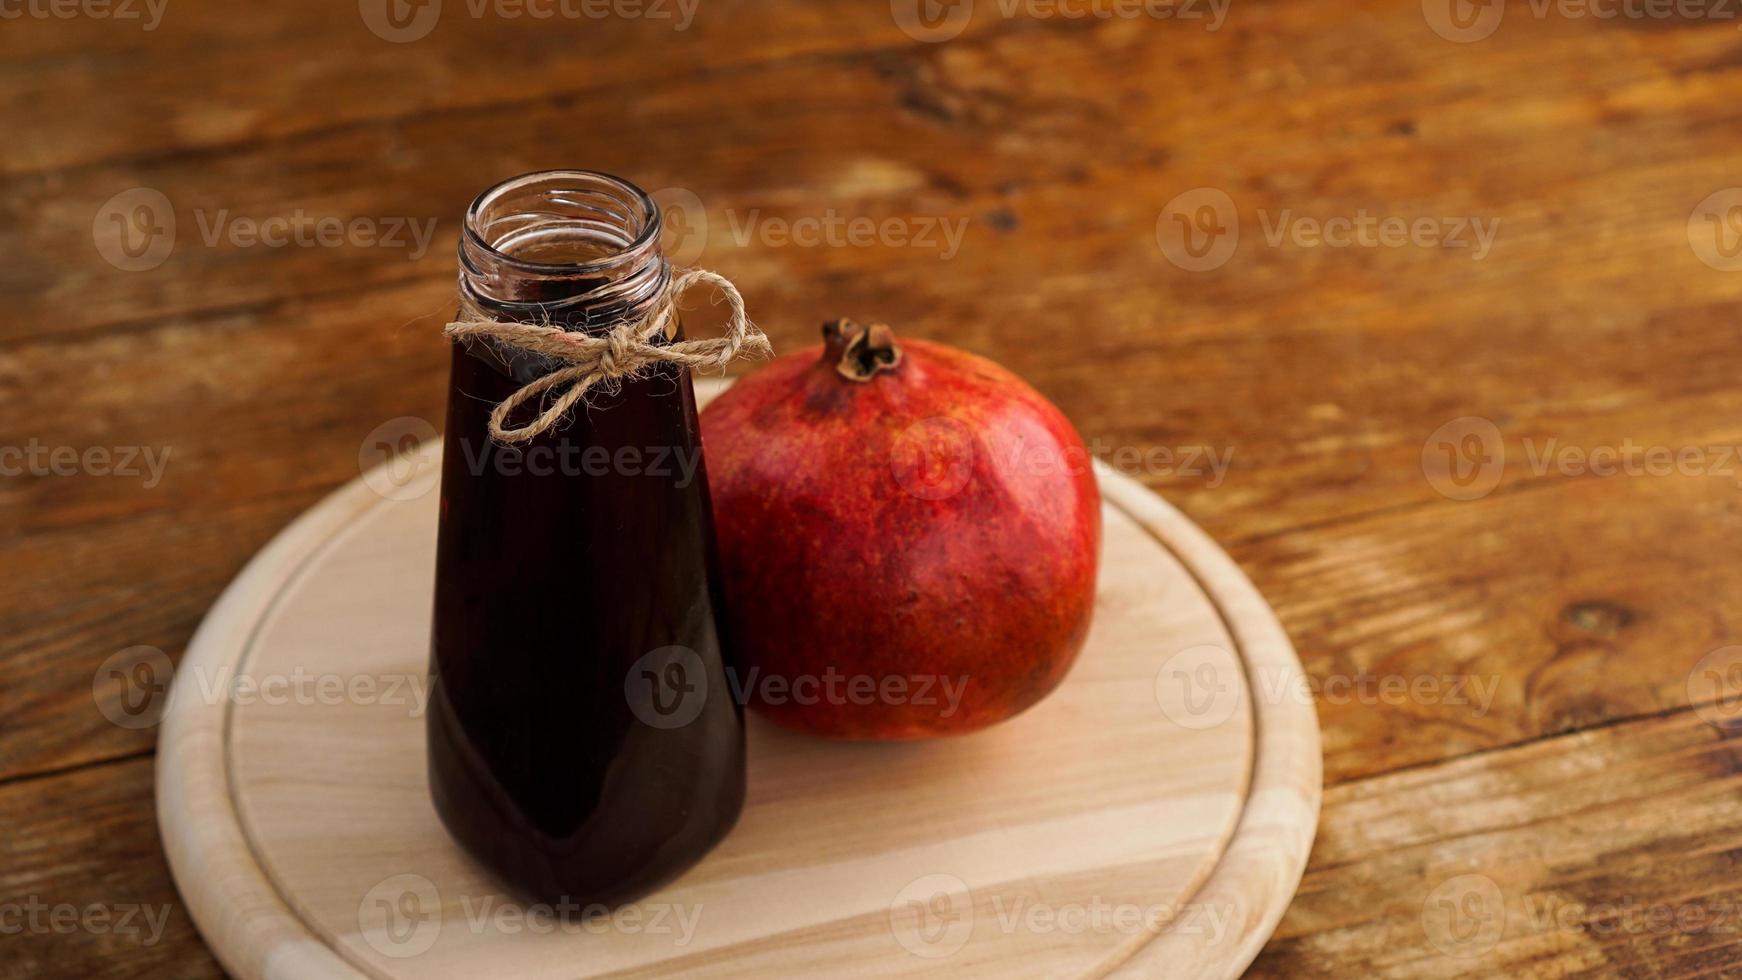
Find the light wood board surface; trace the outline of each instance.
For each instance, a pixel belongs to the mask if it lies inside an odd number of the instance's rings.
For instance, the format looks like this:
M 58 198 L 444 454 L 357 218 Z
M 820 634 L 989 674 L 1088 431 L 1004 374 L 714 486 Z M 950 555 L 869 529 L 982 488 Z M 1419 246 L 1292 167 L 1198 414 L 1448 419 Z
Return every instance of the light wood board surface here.
M 201 933 L 239 977 L 561 977 L 675 972 L 722 976 L 923 974 L 936 969 L 986 976 L 1144 975 L 1164 956 L 1170 975 L 1236 976 L 1253 957 L 1291 899 L 1316 827 L 1319 785 L 1318 731 L 1296 658 L 1267 606 L 1210 541 L 1140 485 L 1104 471 L 1106 540 L 1095 624 L 1083 655 L 1060 691 L 1015 720 L 968 737 L 911 745 L 846 744 L 795 736 L 751 718 L 749 796 L 740 825 L 716 851 L 672 885 L 608 919 L 518 901 L 448 840 L 427 799 L 422 718 L 439 450 L 432 444 L 367 475 L 304 516 L 258 557 L 211 612 L 178 672 L 164 724 L 158 795 L 166 852 Z

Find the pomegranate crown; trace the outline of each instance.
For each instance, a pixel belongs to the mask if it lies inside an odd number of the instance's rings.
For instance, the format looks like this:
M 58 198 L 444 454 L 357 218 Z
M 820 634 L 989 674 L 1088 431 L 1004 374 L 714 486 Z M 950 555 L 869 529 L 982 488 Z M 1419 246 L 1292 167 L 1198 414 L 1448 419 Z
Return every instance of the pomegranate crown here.
M 895 370 L 901 364 L 902 352 L 896 344 L 892 328 L 883 323 L 863 325 L 847 318 L 839 318 L 825 323 L 822 328 L 825 343 L 822 361 L 833 365 L 839 374 L 854 382 L 868 382 L 879 372 Z

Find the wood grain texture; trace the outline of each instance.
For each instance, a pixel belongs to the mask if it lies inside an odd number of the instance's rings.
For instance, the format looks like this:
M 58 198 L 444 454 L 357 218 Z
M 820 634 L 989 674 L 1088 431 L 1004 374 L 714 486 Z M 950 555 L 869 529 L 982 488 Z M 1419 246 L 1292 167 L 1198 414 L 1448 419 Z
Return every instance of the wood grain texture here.
M 1317 725 L 1304 699 L 1254 703 L 1245 677 L 1303 680 L 1293 652 L 1268 608 L 1215 545 L 1137 483 L 1105 474 L 1107 538 L 1095 629 L 1068 686 L 1019 719 L 980 736 L 918 746 L 840 745 L 752 725 L 750 790 L 744 817 L 724 844 L 676 883 L 638 903 L 638 913 L 693 914 L 684 932 L 571 929 L 540 937 L 487 917 L 477 928 L 476 909 L 518 904 L 451 844 L 428 804 L 418 699 L 390 681 L 422 677 L 426 648 L 437 473 L 430 445 L 383 501 L 384 466 L 313 509 L 261 554 L 215 608 L 182 666 L 163 736 L 159 797 L 168 852 L 196 917 L 226 963 L 242 977 L 549 975 L 692 972 L 757 976 L 853 969 L 895 976 L 943 968 L 1002 976 L 1101 974 L 1134 957 L 1161 928 L 1173 960 L 1196 959 L 1200 976 L 1236 976 L 1279 919 L 1309 848 L 1319 800 Z M 200 693 L 215 683 L 283 683 L 299 674 L 347 688 L 365 679 L 380 698 L 213 698 Z M 922 902 L 946 896 L 943 924 L 911 919 L 903 896 Z M 393 908 L 411 894 L 418 914 L 396 923 L 376 915 L 376 898 Z M 1253 728 L 1268 750 L 1253 776 Z M 1163 676 L 1174 663 L 1190 685 Z
M 224 976 L 217 962 L 205 948 L 174 885 L 157 840 L 156 814 L 152 803 L 154 768 L 151 758 L 134 758 L 0 787 L 0 814 L 4 814 L 5 831 L 0 837 L 0 884 L 5 893 L 0 938 L 0 975 L 18 978 L 52 976 L 104 978 L 151 977 L 203 980 Z
M 433 333 L 451 303 L 453 222 L 481 184 L 535 165 L 595 165 L 697 193 L 711 218 L 706 262 L 739 279 L 779 345 L 810 341 L 815 322 L 840 313 L 870 316 L 995 357 L 1030 380 L 1108 451 L 1206 446 L 1234 453 L 1225 477 L 1126 464 L 1225 545 L 1274 605 L 1320 691 L 1328 784 L 1356 786 L 1456 760 L 1502 766 L 1513 744 L 1576 750 L 1593 730 L 1650 736 L 1631 719 L 1688 711 L 1693 665 L 1731 640 L 1742 584 L 1731 553 L 1742 523 L 1734 482 L 1714 474 L 1604 478 L 1532 468 L 1525 444 L 1731 446 L 1741 441 L 1735 340 L 1742 276 L 1706 267 L 1687 246 L 1688 212 L 1734 177 L 1741 49 L 1733 23 L 1541 17 L 1515 2 L 1492 39 L 1458 46 L 1432 35 L 1417 3 L 1235 3 L 1216 33 L 1183 24 L 1000 17 L 984 0 L 961 38 L 923 45 L 892 29 L 883 4 L 704 2 L 687 33 L 643 23 L 452 19 L 415 44 L 380 43 L 348 4 L 275 4 L 239 16 L 214 0 L 175 0 L 156 32 L 90 16 L 0 24 L 0 259 L 0 447 L 144 445 L 172 450 L 162 483 L 81 474 L 0 476 L 0 665 L 0 816 L 74 888 L 120 900 L 164 888 L 156 843 L 130 820 L 100 874 L 34 805 L 41 787 L 150 750 L 151 733 L 112 726 L 92 703 L 92 677 L 116 650 L 147 643 L 177 658 L 201 616 L 246 560 L 296 515 L 357 473 L 358 446 L 373 428 L 400 415 L 439 420 L 444 354 Z M 1269 247 L 1257 211 L 1327 217 L 1369 212 L 1500 219 L 1493 254 L 1477 263 L 1454 250 Z M 906 248 L 802 248 L 733 239 L 729 215 L 819 215 L 841 213 L 970 220 L 957 256 Z M 431 250 L 206 246 L 199 218 L 288 216 L 437 218 Z M 1157 212 L 1182 189 L 1221 186 L 1239 205 L 1244 239 L 1228 267 L 1194 275 L 1165 262 L 1154 241 Z M 143 184 L 170 196 L 180 225 L 175 253 L 152 272 L 122 273 L 94 251 L 92 221 L 112 195 Z M 1508 451 L 1503 483 L 1481 501 L 1448 501 L 1422 476 L 1422 444 L 1446 420 L 1471 414 L 1495 421 Z M 1666 862 L 1678 878 L 1632 882 L 1643 902 L 1734 873 L 1720 817 L 1712 839 Z M 1495 684 L 1487 709 L 1446 696 L 1362 699 L 1323 691 L 1369 678 Z M 124 953 L 114 975 L 170 976 L 211 961 L 188 937 Z M 1326 889 L 1364 881 L 1374 899 L 1420 893 L 1423 881 L 1320 860 Z M 101 962 L 92 935 L 35 937 L 83 976 Z M 82 783 L 109 807 L 149 808 L 142 781 Z M 1453 847 L 1459 802 L 1434 799 L 1427 825 Z M 1719 972 L 1742 956 L 1716 943 L 1676 973 Z M 1544 950 L 1573 949 L 1582 937 L 1558 931 L 1536 938 Z M 1582 946 L 1638 974 L 1617 943 Z M 1336 969 L 1330 953 L 1292 961 L 1299 972 Z M 4 879 L 0 903 L 41 886 Z M 1543 881 L 1561 880 L 1543 836 Z M 1332 795 L 1324 826 L 1349 820 Z
M 239 561 L 296 511 L 348 476 L 349 444 L 399 414 L 438 418 L 440 352 L 431 328 L 449 302 L 456 217 L 473 192 L 506 172 L 585 158 L 656 187 L 685 186 L 702 200 L 710 229 L 702 259 L 742 282 L 778 342 L 791 347 L 835 312 L 865 313 L 993 355 L 1032 381 L 1109 452 L 1205 447 L 1233 457 L 1223 479 L 1137 463 L 1130 470 L 1178 497 L 1274 593 L 1323 592 L 1295 556 L 1384 519 L 1409 525 L 1412 555 L 1460 554 L 1399 581 L 1441 575 L 1435 589 L 1337 595 L 1376 612 L 1357 641 L 1310 609 L 1282 611 L 1308 657 L 1338 657 L 1337 674 L 1455 672 L 1473 649 L 1491 650 L 1506 695 L 1484 719 L 1433 704 L 1365 713 L 1329 744 L 1332 776 L 1379 771 L 1666 707 L 1662 675 L 1631 656 L 1609 673 L 1601 699 L 1561 687 L 1525 694 L 1529 676 L 1556 658 L 1543 629 L 1580 601 L 1617 602 L 1638 612 L 1626 641 L 1696 659 L 1734 588 L 1708 548 L 1738 521 L 1724 479 L 1580 480 L 1528 467 L 1523 443 L 1724 445 L 1742 441 L 1724 362 L 1742 282 L 1701 265 L 1684 241 L 1688 211 L 1725 180 L 1712 89 L 1731 77 L 1730 34 L 1695 26 L 1653 33 L 1521 18 L 1481 49 L 1481 73 L 1424 29 L 1415 12 L 1351 6 L 1342 30 L 1326 30 L 1319 15 L 1258 5 L 1214 34 L 1052 21 L 989 23 L 951 44 L 747 63 L 724 85 L 701 68 L 597 97 L 532 98 L 512 104 L 459 105 L 382 124 L 359 121 L 187 155 L 150 155 L 20 176 L 7 194 L 4 336 L 5 445 L 148 445 L 172 452 L 163 485 L 62 477 L 8 481 L 6 518 L 20 533 L 158 513 L 172 525 L 193 507 L 258 508 L 265 494 L 297 497 L 192 559 L 223 566 L 183 585 L 81 568 L 66 587 L 110 602 L 97 630 L 72 617 L 46 627 L 79 648 L 80 670 L 55 642 L 21 644 L 34 738 L 0 736 L 5 771 L 25 772 L 138 749 L 138 739 L 104 730 L 84 706 L 87 673 L 121 642 L 177 647 Z M 1501 221 L 1494 253 L 1479 263 L 1454 250 L 1269 248 L 1256 214 L 1351 215 L 1362 210 Z M 1445 421 L 1466 414 L 1498 419 L 1514 460 L 1500 492 L 1541 494 L 1527 501 L 1447 502 L 1420 474 L 1421 444 Z M 435 220 L 430 250 L 206 245 L 201 222 L 293 216 Z M 958 255 L 913 248 L 800 248 L 733 236 L 745 221 L 824 215 L 968 220 Z M 1157 212 L 1181 188 L 1224 186 L 1247 217 L 1247 239 L 1230 267 L 1196 275 L 1172 267 L 1153 244 Z M 109 267 L 91 248 L 91 218 L 115 192 L 141 183 L 164 191 L 178 216 L 178 247 L 162 268 L 137 274 Z M 1541 58 L 1603 55 L 1620 65 L 1596 112 L 1584 87 L 1540 84 Z M 1520 605 L 1470 618 L 1496 574 L 1554 577 L 1564 568 L 1595 569 L 1564 596 L 1514 589 Z M 1544 536 L 1532 547 L 1481 550 L 1458 525 L 1517 519 Z M 282 34 L 354 38 L 363 28 L 312 13 Z M 1666 534 L 1641 537 L 1606 515 L 1644 508 L 1666 514 Z M 396 50 L 415 60 L 466 37 L 466 22 Z M 1707 606 L 1679 604 L 1688 566 L 1707 576 Z M 263 429 L 282 434 L 291 454 L 247 452 Z M 1519 117 L 1565 122 L 1519 138 Z M 1070 334 L 1075 356 L 1054 357 L 1051 337 Z M 1439 738 L 1398 738 L 1425 721 Z M 1412 79 L 1411 97 L 1374 79 Z M 1181 73 L 1211 80 L 1176 93 Z M 140 57 L 185 57 L 146 43 Z
M 1742 835 L 1735 816 L 1742 757 L 1736 726 L 1712 726 L 1708 717 L 1678 712 L 1418 770 L 1365 780 L 1329 791 L 1314 863 L 1276 939 L 1251 973 L 1263 977 L 1342 974 L 1387 977 L 1552 977 L 1732 975 L 1742 941 L 1742 887 L 1734 873 Z

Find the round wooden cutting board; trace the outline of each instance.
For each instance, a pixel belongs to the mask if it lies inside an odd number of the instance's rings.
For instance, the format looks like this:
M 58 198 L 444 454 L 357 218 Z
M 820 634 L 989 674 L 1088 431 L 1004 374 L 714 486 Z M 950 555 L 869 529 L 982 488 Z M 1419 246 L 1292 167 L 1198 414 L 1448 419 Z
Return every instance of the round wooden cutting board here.
M 157 800 L 166 853 L 197 926 L 226 968 L 240 978 L 546 978 L 608 975 L 809 976 L 1238 976 L 1271 933 L 1296 888 L 1317 823 L 1321 771 L 1316 718 L 1299 664 L 1273 613 L 1228 557 L 1182 515 L 1130 479 L 1100 467 L 1106 537 L 1094 628 L 1078 663 L 1058 692 L 1016 719 L 975 735 L 921 744 L 845 744 L 794 736 L 750 718 L 748 802 L 738 826 L 719 848 L 669 887 L 607 917 L 581 907 L 528 905 L 504 890 L 448 840 L 427 798 L 423 717 L 440 451 L 432 442 L 383 464 L 309 511 L 256 557 L 213 608 L 180 663 L 159 740 Z

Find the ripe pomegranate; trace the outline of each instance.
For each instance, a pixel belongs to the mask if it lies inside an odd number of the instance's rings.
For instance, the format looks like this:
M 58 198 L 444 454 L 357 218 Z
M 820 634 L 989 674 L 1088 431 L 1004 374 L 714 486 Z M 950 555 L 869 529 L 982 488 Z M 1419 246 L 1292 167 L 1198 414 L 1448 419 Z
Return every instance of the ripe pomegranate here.
M 1086 637 L 1093 607 L 1101 528 L 1098 490 L 1084 444 L 1062 413 L 1016 376 L 985 359 L 941 344 L 895 340 L 887 325 L 825 324 L 824 345 L 782 357 L 723 392 L 700 416 L 723 572 L 726 636 L 734 657 L 734 684 L 747 703 L 786 727 L 812 734 L 855 739 L 915 739 L 972 731 L 1012 716 L 1041 700 L 1062 681 Z

